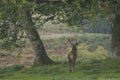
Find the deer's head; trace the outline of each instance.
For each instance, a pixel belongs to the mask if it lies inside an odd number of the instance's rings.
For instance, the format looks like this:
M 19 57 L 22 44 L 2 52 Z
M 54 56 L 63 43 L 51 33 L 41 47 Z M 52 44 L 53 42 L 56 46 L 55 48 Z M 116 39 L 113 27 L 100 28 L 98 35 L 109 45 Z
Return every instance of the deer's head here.
M 72 38 L 72 39 L 69 38 L 68 40 L 72 47 L 72 50 L 77 50 L 77 46 L 79 45 L 79 41 L 78 43 L 77 39 Z

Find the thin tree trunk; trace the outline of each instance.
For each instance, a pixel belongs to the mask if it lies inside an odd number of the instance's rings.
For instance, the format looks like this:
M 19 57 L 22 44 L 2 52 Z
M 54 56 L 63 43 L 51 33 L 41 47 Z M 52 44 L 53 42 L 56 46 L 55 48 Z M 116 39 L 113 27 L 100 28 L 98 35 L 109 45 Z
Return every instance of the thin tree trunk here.
M 26 25 L 25 29 L 25 33 L 26 31 L 27 36 L 29 39 L 36 54 L 36 58 L 34 59 L 34 63 L 35 67 L 37 65 L 43 65 L 53 63 L 53 62 L 47 55 L 42 41 L 35 27 L 34 28 L 34 23 L 33 23 L 31 15 L 29 10 L 27 10 L 26 13 L 26 20 L 25 25 L 26 23 L 25 27 Z
M 112 29 L 112 52 L 114 57 L 120 57 L 120 13 L 119 15 L 118 13 L 114 15 L 116 16 L 115 19 L 113 21 L 113 25 L 111 31 Z

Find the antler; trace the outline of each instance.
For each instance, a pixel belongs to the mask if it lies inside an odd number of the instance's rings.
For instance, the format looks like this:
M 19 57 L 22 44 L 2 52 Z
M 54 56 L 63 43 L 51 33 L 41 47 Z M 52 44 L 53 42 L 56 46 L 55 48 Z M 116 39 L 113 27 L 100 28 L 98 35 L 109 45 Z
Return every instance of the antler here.
M 76 45 L 80 45 L 78 44 L 81 43 L 80 39 L 76 39 L 78 38 L 74 39 L 76 40 Z
M 68 38 L 69 43 L 73 45 L 74 44 L 75 45 L 77 45 L 82 42 L 76 38 Z
M 72 38 L 68 38 L 69 43 L 73 45 L 74 43 L 74 45 L 77 44 L 77 39 L 73 37 Z

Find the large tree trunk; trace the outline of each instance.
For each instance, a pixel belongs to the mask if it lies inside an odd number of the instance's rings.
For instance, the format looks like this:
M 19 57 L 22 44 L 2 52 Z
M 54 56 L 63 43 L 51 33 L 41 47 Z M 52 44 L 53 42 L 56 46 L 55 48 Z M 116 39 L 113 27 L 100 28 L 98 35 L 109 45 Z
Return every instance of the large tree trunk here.
M 31 15 L 29 10 L 26 11 L 26 15 L 25 30 L 26 34 L 29 39 L 36 54 L 36 58 L 34 59 L 34 63 L 35 67 L 37 65 L 43 65 L 48 64 L 53 62 L 47 55 L 42 41 L 35 27 L 34 28 L 34 23 L 33 23 Z
M 113 25 L 111 31 L 112 29 L 112 52 L 114 57 L 120 57 L 120 14 L 118 13 L 116 13 L 115 16 L 116 16 L 114 20 L 113 21 Z

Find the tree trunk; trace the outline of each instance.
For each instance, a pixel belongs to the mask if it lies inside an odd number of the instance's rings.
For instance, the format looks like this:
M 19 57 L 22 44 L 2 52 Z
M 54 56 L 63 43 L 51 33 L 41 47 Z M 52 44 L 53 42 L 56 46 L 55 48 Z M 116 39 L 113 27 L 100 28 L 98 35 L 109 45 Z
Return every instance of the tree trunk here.
M 34 28 L 34 23 L 33 23 L 31 15 L 29 10 L 26 11 L 26 16 L 25 29 L 24 29 L 26 33 L 26 34 L 30 41 L 32 45 L 33 49 L 34 50 L 36 54 L 36 58 L 34 60 L 34 65 L 36 66 L 41 65 L 45 65 L 50 63 L 54 63 L 53 62 L 47 55 L 42 41 L 35 27 Z
M 114 57 L 120 57 L 120 14 L 118 13 L 115 14 L 115 19 L 113 21 L 113 25 L 111 31 L 112 29 L 112 52 Z

